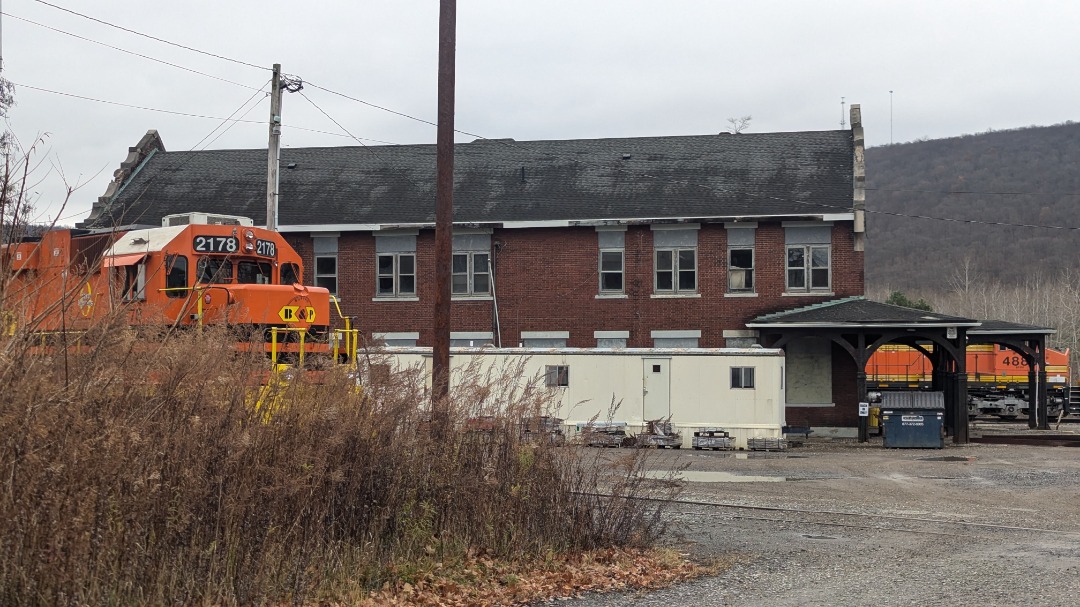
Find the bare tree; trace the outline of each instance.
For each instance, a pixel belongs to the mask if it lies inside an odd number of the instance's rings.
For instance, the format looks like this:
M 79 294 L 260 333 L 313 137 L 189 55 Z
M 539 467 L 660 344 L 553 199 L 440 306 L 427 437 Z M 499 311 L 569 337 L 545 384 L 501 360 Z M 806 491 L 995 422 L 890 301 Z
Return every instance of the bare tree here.
M 738 134 L 749 128 L 752 117 L 751 115 L 746 115 L 738 118 L 730 117 L 727 120 L 729 127 L 727 131 L 732 134 Z

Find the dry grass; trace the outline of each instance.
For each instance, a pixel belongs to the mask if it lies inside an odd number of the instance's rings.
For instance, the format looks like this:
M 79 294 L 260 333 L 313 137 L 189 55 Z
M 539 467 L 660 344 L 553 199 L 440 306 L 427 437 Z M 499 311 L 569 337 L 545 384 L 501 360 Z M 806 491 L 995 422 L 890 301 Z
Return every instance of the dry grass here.
M 450 569 L 481 554 L 498 561 L 532 560 L 608 547 L 649 545 L 662 531 L 655 506 L 625 497 L 673 489 L 641 478 L 643 451 L 619 457 L 619 466 L 609 466 L 599 451 L 521 442 L 518 423 L 522 418 L 547 412 L 551 396 L 534 382 L 521 386 L 519 365 L 484 373 L 468 371 L 449 404 L 454 429 L 440 443 L 431 440 L 426 390 L 419 370 L 385 373 L 376 354 L 359 371 L 370 378 L 361 389 L 345 368 L 295 376 L 258 396 L 266 361 L 234 353 L 222 331 L 184 332 L 147 338 L 118 325 L 82 337 L 80 349 L 35 351 L 25 334 L 0 339 L 0 605 L 238 605 L 362 599 L 370 591 L 417 583 L 437 563 Z M 484 430 L 469 430 L 463 421 L 478 415 L 496 415 Z M 612 490 L 620 499 L 596 496 Z

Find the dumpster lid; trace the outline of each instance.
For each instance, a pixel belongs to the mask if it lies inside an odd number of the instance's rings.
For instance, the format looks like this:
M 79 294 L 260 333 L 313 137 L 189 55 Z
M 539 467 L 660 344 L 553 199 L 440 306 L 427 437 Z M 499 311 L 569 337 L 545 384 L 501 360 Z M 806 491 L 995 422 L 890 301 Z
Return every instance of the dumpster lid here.
M 899 391 L 897 392 L 883 392 L 880 408 L 884 410 L 888 409 L 895 410 L 945 410 L 944 393 L 941 391 Z

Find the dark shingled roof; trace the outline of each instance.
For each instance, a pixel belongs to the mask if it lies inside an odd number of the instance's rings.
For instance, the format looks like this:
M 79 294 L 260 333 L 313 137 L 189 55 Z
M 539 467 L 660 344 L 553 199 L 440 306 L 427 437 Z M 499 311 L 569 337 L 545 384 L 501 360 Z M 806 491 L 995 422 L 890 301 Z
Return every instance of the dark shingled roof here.
M 490 223 L 513 221 L 802 216 L 852 212 L 854 141 L 850 130 L 836 131 L 535 141 L 485 140 L 455 145 L 455 222 Z M 284 148 L 281 152 L 279 221 L 280 225 L 434 223 L 436 150 L 434 144 L 325 148 Z M 132 170 L 115 197 L 102 197 L 84 226 L 156 222 L 165 214 L 207 212 L 248 216 L 258 224 L 265 224 L 266 149 L 177 152 L 159 150 Z
M 804 325 L 821 326 L 846 325 L 879 326 L 913 326 L 930 324 L 943 325 L 978 325 L 979 321 L 866 300 L 862 295 L 834 300 L 781 312 L 760 316 L 747 323 L 747 327 Z
M 974 328 L 968 331 L 969 336 L 979 335 L 992 334 L 998 335 L 1015 334 L 1053 334 L 1057 332 L 1056 329 L 1045 327 L 994 320 L 984 320 L 980 327 Z

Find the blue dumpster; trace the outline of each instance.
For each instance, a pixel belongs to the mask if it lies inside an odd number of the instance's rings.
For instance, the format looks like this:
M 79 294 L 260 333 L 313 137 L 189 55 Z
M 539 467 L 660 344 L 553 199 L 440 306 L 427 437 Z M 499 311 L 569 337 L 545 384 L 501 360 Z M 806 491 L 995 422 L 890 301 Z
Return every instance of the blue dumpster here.
M 881 421 L 883 432 L 883 447 L 888 448 L 944 448 L 944 416 L 945 408 L 943 392 L 909 391 L 911 392 L 886 392 L 882 393 L 881 414 Z

